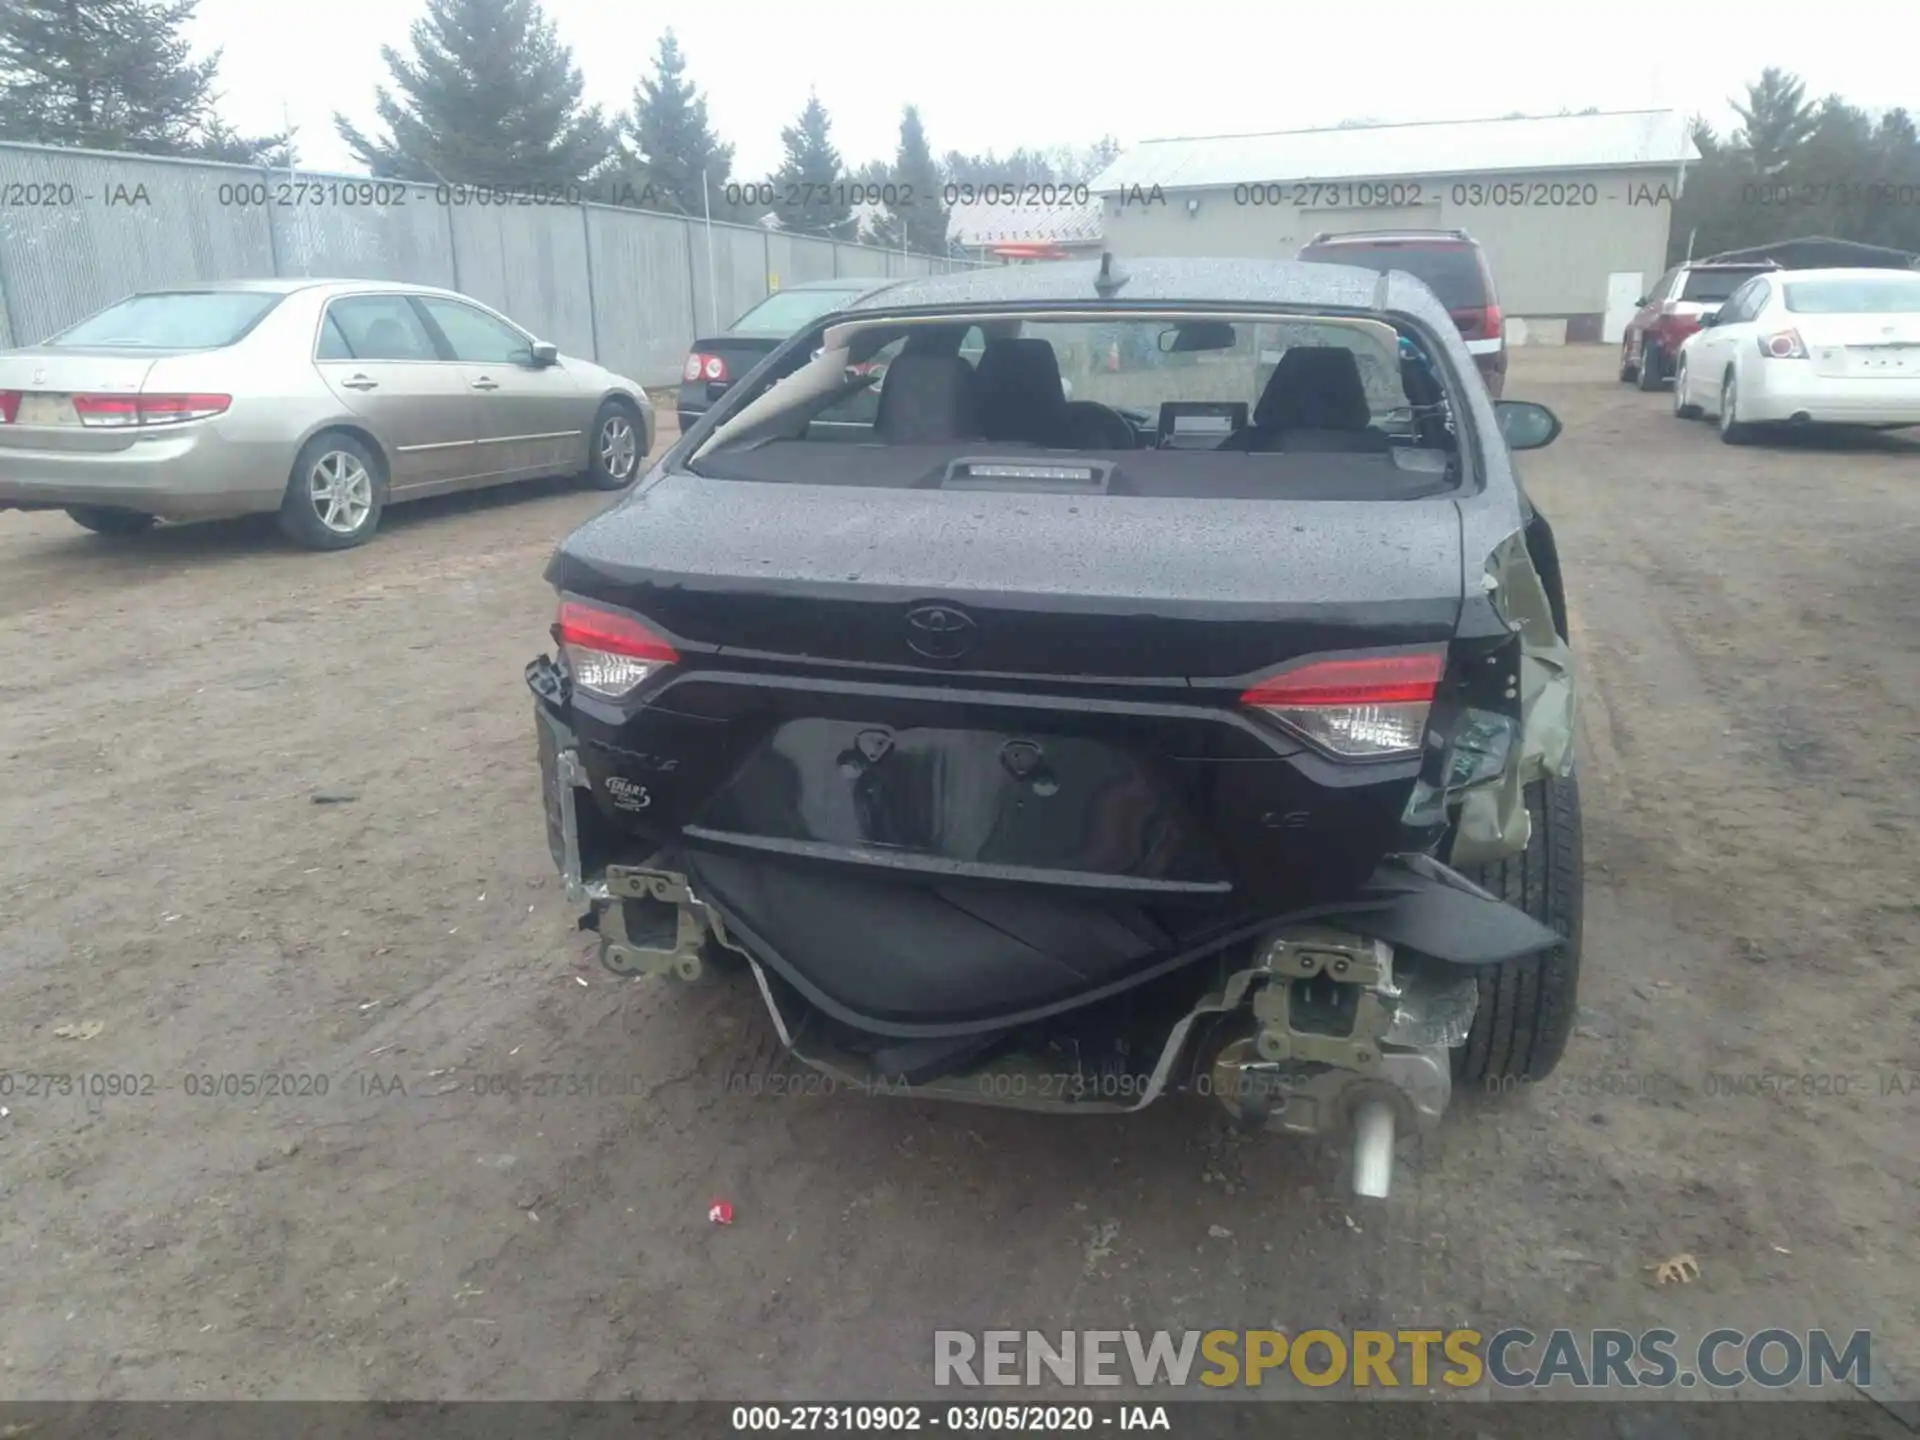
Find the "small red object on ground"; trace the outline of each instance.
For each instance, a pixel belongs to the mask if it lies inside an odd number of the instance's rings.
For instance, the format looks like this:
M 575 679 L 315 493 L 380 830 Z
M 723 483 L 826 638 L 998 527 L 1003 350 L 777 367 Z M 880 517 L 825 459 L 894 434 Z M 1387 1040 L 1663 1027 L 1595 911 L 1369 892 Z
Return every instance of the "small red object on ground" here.
M 729 1202 L 722 1200 L 715 1200 L 708 1210 L 708 1218 L 713 1224 L 730 1225 L 733 1221 L 733 1207 Z

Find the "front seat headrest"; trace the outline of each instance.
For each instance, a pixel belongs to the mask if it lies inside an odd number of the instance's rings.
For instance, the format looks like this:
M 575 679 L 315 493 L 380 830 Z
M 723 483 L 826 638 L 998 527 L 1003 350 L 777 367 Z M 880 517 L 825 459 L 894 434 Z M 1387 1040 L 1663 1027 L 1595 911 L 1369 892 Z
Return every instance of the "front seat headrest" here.
M 1340 346 L 1293 347 L 1284 353 L 1261 396 L 1250 421 L 1255 428 L 1265 430 L 1290 430 L 1299 429 L 1363 431 L 1371 425 L 1371 409 L 1354 353 Z
M 987 440 L 1021 442 L 1045 446 L 1055 444 L 1067 424 L 1066 401 L 1058 362 L 1050 342 L 1039 338 L 992 339 L 985 345 L 976 373 L 982 434 Z

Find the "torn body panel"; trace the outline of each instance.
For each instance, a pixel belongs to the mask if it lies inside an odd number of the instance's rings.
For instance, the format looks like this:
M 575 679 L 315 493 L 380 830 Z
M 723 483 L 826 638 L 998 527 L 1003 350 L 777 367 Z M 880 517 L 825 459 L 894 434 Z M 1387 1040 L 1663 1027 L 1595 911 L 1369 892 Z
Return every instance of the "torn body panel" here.
M 1571 773 L 1578 719 L 1578 694 L 1571 648 L 1564 634 L 1564 608 L 1556 606 L 1530 552 L 1525 531 L 1516 531 L 1500 543 L 1487 560 L 1481 596 L 1500 626 L 1513 635 L 1518 653 L 1517 684 L 1506 698 L 1518 702 L 1518 763 L 1502 764 L 1495 778 L 1463 791 L 1448 858 L 1455 867 L 1481 864 L 1524 852 L 1531 834 L 1524 794 L 1526 785 Z

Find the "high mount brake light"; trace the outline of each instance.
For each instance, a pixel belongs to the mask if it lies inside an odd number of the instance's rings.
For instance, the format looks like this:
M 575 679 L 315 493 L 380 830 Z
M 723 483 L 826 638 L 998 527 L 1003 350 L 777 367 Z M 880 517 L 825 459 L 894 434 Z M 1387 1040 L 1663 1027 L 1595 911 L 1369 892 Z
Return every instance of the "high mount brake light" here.
M 1316 661 L 1261 681 L 1241 695 L 1241 703 L 1259 710 L 1319 746 L 1343 758 L 1370 759 L 1419 753 L 1431 703 L 1445 669 L 1446 657 L 1442 650 Z
M 575 688 L 604 699 L 622 699 L 659 670 L 680 660 L 677 651 L 669 642 L 632 617 L 576 601 L 562 601 L 554 632 L 564 654 Z

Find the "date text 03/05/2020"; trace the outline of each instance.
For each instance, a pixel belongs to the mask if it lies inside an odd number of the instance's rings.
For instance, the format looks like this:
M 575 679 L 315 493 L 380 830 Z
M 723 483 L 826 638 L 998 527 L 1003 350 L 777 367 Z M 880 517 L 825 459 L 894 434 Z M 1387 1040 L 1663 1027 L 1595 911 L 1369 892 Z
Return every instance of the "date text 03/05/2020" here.
M 1174 1428 L 1165 1405 L 1129 1404 L 1098 1407 L 1087 1405 L 961 1405 L 937 1407 L 914 1404 L 862 1404 L 778 1403 L 735 1405 L 730 1412 L 730 1432 L 872 1432 L 892 1435 L 928 1431 L 1055 1435 L 1103 1430 L 1172 1432 Z

